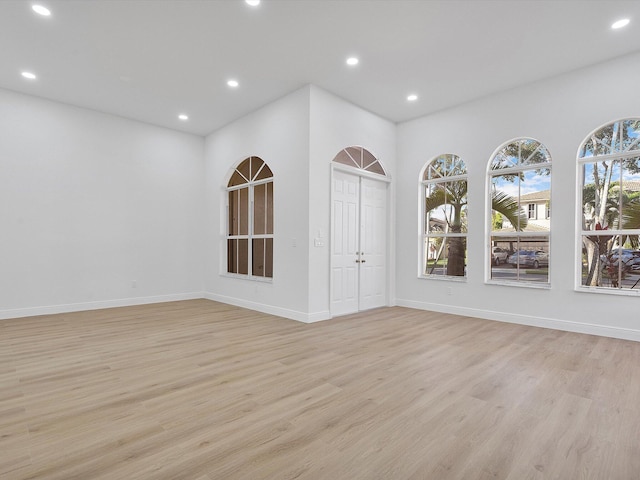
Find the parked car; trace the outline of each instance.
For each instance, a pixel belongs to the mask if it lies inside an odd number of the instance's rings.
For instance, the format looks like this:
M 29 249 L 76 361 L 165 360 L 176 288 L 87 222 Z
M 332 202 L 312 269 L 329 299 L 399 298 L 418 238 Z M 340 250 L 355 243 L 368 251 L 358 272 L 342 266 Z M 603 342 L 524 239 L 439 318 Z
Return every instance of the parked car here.
M 620 260 L 622 263 L 622 269 L 626 272 L 633 270 L 634 271 L 640 270 L 640 251 L 636 250 L 624 249 L 620 252 L 618 249 L 614 249 L 610 254 L 601 256 L 601 259 L 605 267 L 618 267 Z
M 607 256 L 608 259 L 612 265 L 617 266 L 618 260 L 621 258 L 623 264 L 626 264 L 633 259 L 634 255 L 633 250 L 627 249 L 622 249 L 621 251 L 616 248 Z
M 548 266 L 549 261 L 548 253 L 541 250 L 531 251 L 533 250 L 521 250 L 508 257 L 508 263 L 514 267 L 521 266 L 529 266 L 534 268 L 538 268 L 541 266 Z
M 500 247 L 494 246 L 491 251 L 491 258 L 492 264 L 496 265 L 500 265 L 502 263 L 506 263 L 509 255 L 508 251 Z

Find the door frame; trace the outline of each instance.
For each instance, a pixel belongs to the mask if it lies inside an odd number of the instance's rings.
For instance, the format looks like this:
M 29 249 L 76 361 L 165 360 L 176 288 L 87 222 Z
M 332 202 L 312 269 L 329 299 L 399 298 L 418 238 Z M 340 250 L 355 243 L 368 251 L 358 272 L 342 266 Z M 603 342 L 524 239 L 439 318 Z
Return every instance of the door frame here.
M 392 237 L 389 227 L 391 224 L 392 215 L 391 208 L 391 190 L 392 180 L 388 175 L 384 176 L 346 165 L 334 162 L 331 162 L 330 166 L 331 170 L 330 177 L 330 210 L 329 237 L 330 241 L 329 264 L 329 309 L 332 318 L 338 316 L 346 314 L 335 315 L 331 310 L 333 290 L 333 239 L 334 211 L 333 213 L 334 190 L 333 186 L 334 178 L 334 172 L 337 171 L 355 176 L 360 178 L 365 178 L 387 184 L 385 191 L 386 212 L 386 216 L 385 220 L 386 224 L 385 263 L 385 280 L 386 286 L 384 294 L 386 306 L 391 306 L 391 285 L 392 275 L 390 274 L 391 264 L 391 247 L 394 243 Z M 358 310 L 351 313 L 356 313 L 362 311 L 358 305 Z M 360 291 L 358 292 L 358 304 L 359 304 Z M 358 279 L 358 289 L 361 283 Z

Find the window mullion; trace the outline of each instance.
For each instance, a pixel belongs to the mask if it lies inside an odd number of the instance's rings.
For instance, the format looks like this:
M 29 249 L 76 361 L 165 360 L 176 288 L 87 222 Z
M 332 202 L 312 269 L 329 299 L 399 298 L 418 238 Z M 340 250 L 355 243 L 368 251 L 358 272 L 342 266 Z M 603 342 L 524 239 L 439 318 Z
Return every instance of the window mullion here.
M 249 211 L 248 226 L 248 267 L 247 271 L 249 276 L 253 276 L 253 245 L 254 223 L 254 187 L 251 183 L 249 186 L 249 198 L 248 207 Z

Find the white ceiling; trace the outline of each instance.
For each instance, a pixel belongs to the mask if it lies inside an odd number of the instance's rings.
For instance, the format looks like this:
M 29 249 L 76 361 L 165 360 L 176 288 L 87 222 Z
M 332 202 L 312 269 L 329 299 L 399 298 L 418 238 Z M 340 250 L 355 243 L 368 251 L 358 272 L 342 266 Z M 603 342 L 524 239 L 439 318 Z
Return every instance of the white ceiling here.
M 404 121 L 500 91 L 640 50 L 640 1 L 581 0 L 264 0 L 256 9 L 239 0 L 0 0 L 0 87 L 192 133 L 204 135 L 310 82 L 393 122 Z M 30 10 L 33 3 L 45 4 L 53 14 L 43 18 Z M 612 31 L 610 25 L 621 17 L 631 18 L 629 27 Z M 344 62 L 351 54 L 360 57 L 360 65 L 349 68 Z M 19 73 L 27 69 L 39 75 L 36 81 L 25 80 Z M 236 90 L 226 86 L 228 78 L 236 78 L 241 84 Z M 418 102 L 406 102 L 409 92 L 419 95 Z M 176 119 L 182 111 L 191 117 L 187 123 Z

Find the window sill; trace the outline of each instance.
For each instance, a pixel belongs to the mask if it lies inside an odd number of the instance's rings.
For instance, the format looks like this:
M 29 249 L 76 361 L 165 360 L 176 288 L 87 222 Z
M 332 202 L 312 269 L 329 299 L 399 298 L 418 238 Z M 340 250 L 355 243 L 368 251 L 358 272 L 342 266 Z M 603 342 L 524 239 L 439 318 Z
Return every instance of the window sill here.
M 551 283 L 533 282 L 520 281 L 492 280 L 486 280 L 484 284 L 491 285 L 506 286 L 510 287 L 527 288 L 532 288 L 536 289 L 549 290 L 551 289 Z
M 219 274 L 223 277 L 241 280 L 245 280 L 254 282 L 265 283 L 273 283 L 273 277 L 262 277 L 252 276 L 240 274 L 236 274 L 225 272 Z
M 619 289 L 604 287 L 589 287 L 580 285 L 582 286 L 576 286 L 575 291 L 581 293 L 588 293 L 597 294 L 625 296 L 634 297 L 640 296 L 640 289 Z
M 431 280 L 440 280 L 452 282 L 461 282 L 466 283 L 467 281 L 467 277 L 450 276 L 436 275 L 418 275 L 419 280 L 420 279 Z

